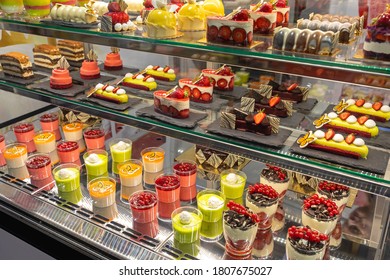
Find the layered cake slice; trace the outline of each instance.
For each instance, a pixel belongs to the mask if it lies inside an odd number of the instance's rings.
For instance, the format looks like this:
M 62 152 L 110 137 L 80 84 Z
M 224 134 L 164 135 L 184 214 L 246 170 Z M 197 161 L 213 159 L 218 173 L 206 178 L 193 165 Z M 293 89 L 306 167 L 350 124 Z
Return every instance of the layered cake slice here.
M 128 97 L 125 90 L 119 87 L 117 87 L 111 86 L 107 84 L 103 84 L 99 83 L 95 87 L 94 91 L 92 95 L 93 97 L 104 100 L 116 103 L 124 103 L 128 102 Z
M 357 138 L 354 134 L 350 134 L 345 137 L 340 134 L 336 134 L 333 129 L 328 129 L 328 131 L 317 130 L 313 133 L 311 130 L 297 140 L 297 142 L 301 148 L 307 148 L 319 150 L 333 154 L 340 155 L 357 159 L 361 158 L 366 159 L 369 151 L 363 139 Z
M 265 3 L 264 4 L 262 0 L 260 3 L 255 5 L 251 5 L 250 13 L 250 17 L 253 19 L 253 23 L 254 25 L 253 29 L 255 33 L 264 34 L 271 34 L 273 33 L 276 26 L 277 14 L 277 13 L 272 4 L 268 2 Z
M 70 76 L 68 68 L 70 66 L 65 57 L 62 57 L 58 62 L 55 69 L 52 70 L 52 75 L 50 78 L 50 87 L 54 89 L 66 89 L 72 87 L 72 77 Z
M 80 67 L 85 58 L 84 51 L 84 47 L 83 43 L 75 41 L 67 40 L 60 40 L 56 43 L 62 56 L 66 58 L 70 65 L 76 67 Z
M 245 111 L 253 111 L 255 110 L 262 111 L 267 114 L 276 116 L 277 117 L 285 118 L 291 116 L 292 116 L 293 104 L 292 102 L 283 100 L 278 96 L 269 97 L 263 96 L 259 94 L 250 94 L 256 91 L 251 91 L 247 96 L 241 98 L 241 108 Z
M 232 71 L 231 67 L 227 66 L 228 65 L 224 65 L 216 70 L 212 69 L 203 69 L 202 72 L 203 75 L 210 78 L 215 89 L 227 91 L 232 91 L 234 88 L 234 74 Z
M 4 54 L 0 55 L 0 63 L 3 69 L 4 74 L 17 77 L 19 78 L 28 79 L 33 77 L 34 75 L 32 68 L 32 64 L 30 61 L 28 56 L 18 52 L 11 52 Z
M 174 118 L 183 119 L 189 117 L 189 100 L 188 93 L 184 91 L 178 87 L 176 87 L 171 90 L 167 92 L 168 91 L 159 90 L 154 92 L 154 108 L 156 112 L 173 117 Z
M 142 90 L 151 91 L 157 88 L 157 84 L 154 78 L 149 75 L 144 75 L 145 71 L 140 72 L 135 74 L 127 73 L 124 78 L 121 84 L 124 86 L 128 87 Z
M 274 1 L 274 6 L 277 12 L 277 17 L 276 26 L 287 26 L 289 22 L 290 5 L 289 7 L 288 4 L 288 0 L 278 0 Z
M 347 111 L 356 116 L 363 116 L 367 115 L 372 119 L 381 122 L 387 122 L 390 118 L 390 106 L 386 105 L 381 102 L 377 102 L 373 103 L 367 102 L 363 99 L 348 99 L 346 102 L 343 98 L 333 109 L 336 113 L 340 114 L 345 111 Z
M 174 69 L 168 66 L 163 67 L 150 65 L 145 68 L 145 70 L 146 74 L 151 76 L 152 77 L 157 80 L 166 81 L 171 81 L 171 82 L 176 80 L 176 75 Z
M 207 41 L 213 43 L 218 43 L 234 45 L 239 46 L 250 46 L 253 41 L 253 19 L 251 19 L 247 10 L 237 9 L 230 14 L 224 17 L 218 16 L 207 17 Z
M 189 93 L 191 101 L 202 103 L 211 103 L 213 99 L 213 86 L 210 78 L 205 76 L 202 73 L 200 76 L 193 80 L 189 79 L 190 78 L 180 79 L 179 82 L 179 87 L 185 91 Z
M 36 45 L 33 50 L 34 62 L 35 65 L 51 69 L 54 69 L 61 58 L 61 54 L 58 48 L 55 46 L 50 45 L 46 44 L 39 44 L 41 45 Z
M 318 119 L 316 119 L 313 123 L 317 129 L 322 128 L 331 128 L 337 131 L 348 133 L 353 133 L 365 137 L 369 138 L 377 136 L 379 132 L 379 130 L 375 122 L 367 116 L 361 116 L 358 118 L 346 111 L 338 115 L 334 111 L 323 115 Z
M 306 100 L 309 92 L 309 88 L 307 87 L 302 87 L 295 83 L 292 84 L 287 86 L 282 84 L 276 83 L 275 81 L 271 80 L 270 80 L 266 86 L 260 86 L 260 90 L 265 96 L 269 96 L 270 91 L 272 96 L 279 96 L 282 100 L 286 100 L 295 102 L 299 103 Z
M 92 50 L 91 49 L 87 56 L 87 59 L 82 62 L 82 65 L 80 69 L 80 77 L 83 79 L 88 80 L 100 78 L 100 70 L 97 63 L 97 57 L 96 53 Z

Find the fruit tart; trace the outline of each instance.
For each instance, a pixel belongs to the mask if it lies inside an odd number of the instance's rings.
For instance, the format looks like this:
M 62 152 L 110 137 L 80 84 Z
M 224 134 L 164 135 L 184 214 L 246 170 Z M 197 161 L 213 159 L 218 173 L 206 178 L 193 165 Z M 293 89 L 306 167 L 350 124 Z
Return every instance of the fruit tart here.
M 101 27 L 102 31 L 109 32 L 115 32 L 126 31 L 134 28 L 134 24 L 132 22 L 129 18 L 129 16 L 126 11 L 128 5 L 122 0 L 117 1 L 113 1 L 108 4 L 108 12 L 103 15 L 101 22 Z
M 149 75 L 144 75 L 145 71 L 140 72 L 135 74 L 127 73 L 124 78 L 121 84 L 124 86 L 128 87 L 142 90 L 151 91 L 157 88 L 157 84 L 154 78 Z
M 234 45 L 239 46 L 250 46 L 253 41 L 253 19 L 250 18 L 248 10 L 242 10 L 239 8 L 228 15 L 223 17 L 207 17 L 207 32 L 206 34 L 207 42 L 214 43 L 218 43 Z
M 276 25 L 277 13 L 272 4 L 268 2 L 263 3 L 263 1 L 261 1 L 261 2 L 255 5 L 251 5 L 250 11 L 249 12 L 250 16 L 253 20 L 253 30 L 255 33 L 264 34 L 272 34 Z
M 345 137 L 340 134 L 336 134 L 333 129 L 329 129 L 325 132 L 321 130 L 317 130 L 313 133 L 311 130 L 297 140 L 300 148 L 306 148 L 319 150 L 330 153 L 352 158 L 359 159 L 366 159 L 369 151 L 363 139 L 357 138 L 354 134 L 350 134 Z
M 175 118 L 182 119 L 189 117 L 189 96 L 188 92 L 183 90 L 177 86 L 169 91 L 158 90 L 154 92 L 154 108 L 156 112 Z
M 337 131 L 348 133 L 353 133 L 360 136 L 368 138 L 375 137 L 379 134 L 379 130 L 374 120 L 371 119 L 366 115 L 358 117 L 358 118 L 347 111 L 345 111 L 338 115 L 334 111 L 323 115 L 318 119 L 316 119 L 313 123 L 317 129 L 322 128 L 331 128 Z
M 157 80 L 165 81 L 169 81 L 171 82 L 176 80 L 176 75 L 174 69 L 168 66 L 163 67 L 150 65 L 145 68 L 145 70 L 146 74 L 151 76 L 152 77 Z
M 107 101 L 115 103 L 127 103 L 128 101 L 128 97 L 125 90 L 119 87 L 112 86 L 108 84 L 102 84 L 100 83 L 95 86 L 94 91 L 92 95 L 93 97 Z
M 179 82 L 179 87 L 183 90 L 189 92 L 190 100 L 195 102 L 204 103 L 211 103 L 213 99 L 213 86 L 210 78 L 205 76 L 202 73 L 201 75 L 193 80 L 192 80 L 188 78 L 180 79 Z
M 202 74 L 207 77 L 211 78 L 212 83 L 215 89 L 220 90 L 228 91 L 232 91 L 234 87 L 234 74 L 232 71 L 231 67 L 227 66 L 228 65 L 223 65 L 223 66 L 216 70 L 212 69 L 204 69 L 202 70 Z

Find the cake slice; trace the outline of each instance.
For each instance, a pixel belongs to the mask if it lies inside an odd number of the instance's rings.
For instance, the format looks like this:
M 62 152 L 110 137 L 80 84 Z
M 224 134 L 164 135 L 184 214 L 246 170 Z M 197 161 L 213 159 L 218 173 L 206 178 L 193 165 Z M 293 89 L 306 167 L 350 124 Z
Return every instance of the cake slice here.
M 150 65 L 148 66 L 147 66 L 145 70 L 147 75 L 149 75 L 153 77 L 153 78 L 157 80 L 168 81 L 175 81 L 176 79 L 176 75 L 174 69 L 173 69 L 168 66 L 163 67 Z
M 85 58 L 84 51 L 84 47 L 83 43 L 75 41 L 67 40 L 60 40 L 56 43 L 62 56 L 66 58 L 70 65 L 76 67 L 80 67 Z
M 188 78 L 180 79 L 179 82 L 179 87 L 185 91 L 189 93 L 191 101 L 202 103 L 211 103 L 213 99 L 213 86 L 210 78 L 205 76 L 202 73 L 201 75 L 193 80 L 192 80 Z
M 154 92 L 154 108 L 156 112 L 175 118 L 182 119 L 189 117 L 189 100 L 188 93 L 184 91 L 177 86 L 169 91 L 158 90 Z
M 54 69 L 61 58 L 62 56 L 58 48 L 55 46 L 50 45 L 46 44 L 39 44 L 41 45 L 36 45 L 33 50 L 34 62 L 35 65 L 50 69 Z
M 334 106 L 333 111 L 339 114 L 345 111 L 349 112 L 356 116 L 362 116 L 367 115 L 372 119 L 381 122 L 387 122 L 390 118 L 390 106 L 386 105 L 381 102 L 377 102 L 373 103 L 367 102 L 363 99 L 348 99 L 346 102 L 343 98 L 338 105 Z
M 260 94 L 255 90 L 251 90 L 246 96 L 241 98 L 241 109 L 248 111 L 252 111 L 257 110 L 262 111 L 268 114 L 283 118 L 287 117 L 292 116 L 293 107 L 293 103 L 290 101 L 282 100 L 281 97 L 277 96 L 268 97 Z
M 92 95 L 93 97 L 111 102 L 118 103 L 127 103 L 128 101 L 128 97 L 125 90 L 119 87 L 117 87 L 111 86 L 107 84 L 103 84 L 99 83 L 95 87 L 94 91 Z
M 234 88 L 234 74 L 232 71 L 231 67 L 227 66 L 228 65 L 224 65 L 219 68 L 215 70 L 213 69 L 203 69 L 202 72 L 203 75 L 210 78 L 215 89 L 219 90 L 228 91 L 232 91 Z
M 155 89 L 157 88 L 157 84 L 154 78 L 149 75 L 144 75 L 146 71 L 142 71 L 133 75 L 134 74 L 128 73 L 126 74 L 121 84 L 124 86 L 137 89 L 150 91 Z
M 0 55 L 0 63 L 3 69 L 4 74 L 21 78 L 26 79 L 32 78 L 34 75 L 32 68 L 32 65 L 30 61 L 28 56 L 18 52 L 11 52 L 4 54 Z

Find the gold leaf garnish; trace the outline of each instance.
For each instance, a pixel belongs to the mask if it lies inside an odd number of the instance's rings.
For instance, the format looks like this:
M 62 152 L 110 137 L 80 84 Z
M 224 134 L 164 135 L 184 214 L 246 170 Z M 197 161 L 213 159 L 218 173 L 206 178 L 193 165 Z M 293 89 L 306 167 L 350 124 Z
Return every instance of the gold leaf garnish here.
M 344 101 L 346 100 L 342 99 L 339 103 L 338 105 L 334 106 L 333 111 L 334 111 L 338 114 L 342 113 L 348 106 L 349 108 L 349 104 Z
M 114 53 L 119 53 L 120 49 L 116 47 L 111 47 L 111 52 Z
M 88 60 L 91 61 L 97 61 L 98 57 L 96 53 L 95 53 L 93 49 L 91 49 L 87 55 Z
M 332 120 L 327 116 L 329 115 L 325 114 L 323 115 L 318 119 L 313 121 L 313 125 L 314 124 L 316 128 L 320 128 L 324 125 L 330 122 Z
M 317 139 L 312 132 L 313 131 L 309 131 L 303 136 L 299 138 L 298 138 L 297 142 L 300 146 L 300 148 L 304 148 L 309 144 L 313 142 Z
M 70 66 L 70 65 L 64 56 L 62 56 L 60 60 L 58 62 L 56 66 L 56 68 L 65 69 L 65 70 L 69 68 Z

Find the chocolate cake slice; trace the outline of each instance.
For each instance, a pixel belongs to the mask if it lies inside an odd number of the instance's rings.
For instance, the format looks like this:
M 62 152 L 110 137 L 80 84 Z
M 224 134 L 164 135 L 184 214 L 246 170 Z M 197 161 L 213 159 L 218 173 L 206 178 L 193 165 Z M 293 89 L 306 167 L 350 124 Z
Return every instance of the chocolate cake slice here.
M 75 41 L 67 40 L 58 40 L 57 45 L 61 54 L 62 55 L 66 58 L 70 65 L 76 67 L 81 67 L 81 65 L 85 58 L 84 51 L 84 47 L 83 43 Z
M 292 115 L 293 106 L 292 102 L 283 100 L 277 96 L 271 97 L 267 97 L 262 95 L 254 90 L 253 90 L 245 97 L 241 97 L 241 110 L 252 112 L 256 110 L 257 111 L 262 111 L 269 115 L 273 115 L 277 117 L 285 118 Z
M 35 65 L 46 68 L 52 69 L 56 68 L 56 66 L 58 62 L 62 56 L 58 48 L 54 46 L 46 44 L 39 44 L 41 45 L 37 45 L 33 48 L 33 52 L 34 60 Z
M 27 79 L 32 78 L 34 75 L 32 68 L 32 64 L 31 63 L 28 56 L 18 52 L 11 52 L 4 54 L 0 55 L 0 63 L 3 69 L 4 74 L 20 78 Z
M 293 84 L 288 87 L 285 86 L 275 82 L 276 81 L 270 80 L 266 86 L 262 86 L 264 87 L 268 86 L 272 88 L 272 96 L 278 96 L 282 98 L 280 99 L 286 100 L 293 101 L 298 103 L 306 100 L 309 90 L 309 88 L 305 87 L 301 87 L 296 84 Z M 260 88 L 260 90 L 270 90 L 268 89 L 264 89 Z

